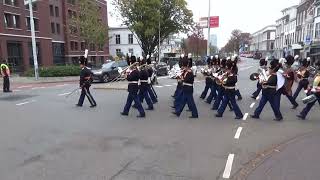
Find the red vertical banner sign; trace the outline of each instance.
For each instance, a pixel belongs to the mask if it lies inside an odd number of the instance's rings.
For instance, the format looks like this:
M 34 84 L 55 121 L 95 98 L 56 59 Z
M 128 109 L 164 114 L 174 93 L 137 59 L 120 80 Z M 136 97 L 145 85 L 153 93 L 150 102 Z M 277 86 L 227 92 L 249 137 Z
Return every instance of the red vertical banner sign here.
M 210 19 L 210 28 L 218 28 L 219 26 L 219 16 L 211 16 Z

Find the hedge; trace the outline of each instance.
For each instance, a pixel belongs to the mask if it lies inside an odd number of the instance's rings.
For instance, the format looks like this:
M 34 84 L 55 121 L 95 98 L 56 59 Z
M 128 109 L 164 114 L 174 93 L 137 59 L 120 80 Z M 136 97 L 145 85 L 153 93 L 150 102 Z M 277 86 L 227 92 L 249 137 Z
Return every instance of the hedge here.
M 74 76 L 79 76 L 81 70 L 79 66 L 69 65 L 67 66 L 58 66 L 44 67 L 40 67 L 39 70 L 39 76 L 42 77 L 57 77 Z M 34 77 L 34 69 L 29 69 L 25 74 L 25 76 L 30 77 Z

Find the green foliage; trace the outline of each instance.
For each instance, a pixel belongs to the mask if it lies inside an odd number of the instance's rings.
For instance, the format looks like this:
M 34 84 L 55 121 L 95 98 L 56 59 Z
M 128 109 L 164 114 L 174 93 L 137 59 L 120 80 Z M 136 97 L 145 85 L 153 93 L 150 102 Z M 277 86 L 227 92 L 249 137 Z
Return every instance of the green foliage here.
M 97 1 L 87 0 L 78 0 L 79 7 L 78 11 L 77 16 L 72 18 L 71 23 L 72 26 L 78 27 L 80 36 L 87 43 L 93 43 L 98 45 L 101 44 L 105 44 L 108 38 L 107 30 L 107 26 L 106 22 L 101 22 L 100 16 L 100 11 L 99 7 L 96 2 Z
M 79 66 L 72 65 L 70 66 L 58 66 L 44 67 L 40 67 L 39 70 L 39 76 L 42 77 L 57 77 L 74 76 L 79 76 L 81 70 Z M 30 77 L 34 77 L 34 69 L 29 69 L 25 74 L 25 76 Z
M 238 53 L 241 44 L 247 44 L 249 43 L 251 38 L 249 33 L 244 33 L 240 30 L 237 29 L 232 31 L 231 36 L 229 40 L 225 46 L 222 50 L 223 52 L 228 53 Z
M 113 0 L 113 3 L 119 12 L 123 19 L 124 24 L 129 27 L 130 30 L 135 33 L 140 41 L 139 43 L 145 54 L 153 54 L 159 42 L 159 21 L 160 23 L 160 41 L 161 43 L 172 34 L 180 32 L 187 32 L 190 28 L 193 23 L 192 15 L 193 17 L 192 11 L 187 8 L 187 4 L 186 0 Z

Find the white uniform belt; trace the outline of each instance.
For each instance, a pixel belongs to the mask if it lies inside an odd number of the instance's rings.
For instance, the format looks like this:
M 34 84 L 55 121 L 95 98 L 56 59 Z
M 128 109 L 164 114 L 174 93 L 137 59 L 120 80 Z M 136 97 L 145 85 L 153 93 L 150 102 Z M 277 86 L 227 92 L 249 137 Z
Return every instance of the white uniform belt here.
M 138 81 L 129 81 L 129 84 L 138 84 Z
M 183 83 L 183 85 L 189 86 L 193 86 L 193 84 L 187 83 Z
M 231 90 L 237 88 L 235 86 L 231 87 L 227 86 L 222 86 L 226 89 Z
M 274 86 L 264 85 L 263 87 L 264 89 L 269 88 L 276 89 L 277 87 L 278 86 Z
M 150 81 L 146 80 L 140 80 L 141 83 L 148 83 Z

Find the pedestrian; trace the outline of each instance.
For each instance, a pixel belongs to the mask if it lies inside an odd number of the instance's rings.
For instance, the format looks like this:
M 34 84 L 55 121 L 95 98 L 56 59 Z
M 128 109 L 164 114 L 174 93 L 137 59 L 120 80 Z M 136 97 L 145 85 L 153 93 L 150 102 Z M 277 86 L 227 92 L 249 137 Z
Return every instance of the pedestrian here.
M 126 72 L 126 78 L 128 81 L 128 94 L 129 92 L 125 106 L 122 112 L 121 111 L 121 115 L 126 116 L 128 116 L 133 100 L 140 114 L 136 117 L 140 118 L 144 118 L 145 116 L 145 112 L 141 104 L 141 102 L 138 95 L 139 87 L 138 82 L 139 84 L 140 74 L 137 65 L 135 56 L 132 56 L 130 61 L 130 65 L 127 71 Z
M 308 90 L 310 90 L 309 96 L 310 95 L 314 95 L 316 98 L 316 100 L 307 104 L 305 108 L 301 111 L 299 115 L 297 115 L 298 118 L 302 120 L 305 120 L 309 112 L 318 100 L 319 106 L 320 104 L 320 72 L 318 72 L 314 79 L 312 88 Z M 320 62 L 318 65 L 318 71 L 320 71 Z
M 227 103 L 231 103 L 232 106 L 235 114 L 236 115 L 235 119 L 241 119 L 243 118 L 243 114 L 240 109 L 237 103 L 235 98 L 236 94 L 236 84 L 238 80 L 237 79 L 237 68 L 235 68 L 236 65 L 237 64 L 230 61 L 228 61 L 227 64 L 227 70 L 226 74 L 221 81 L 222 85 L 224 89 L 224 94 L 223 98 L 222 103 L 217 112 L 216 117 L 222 117 L 226 107 L 229 104 Z
M 278 71 L 278 60 L 275 59 L 270 62 L 269 73 L 268 77 L 263 81 L 262 82 L 262 97 L 260 100 L 259 106 L 256 109 L 253 115 L 251 115 L 251 118 L 258 119 L 260 118 L 260 115 L 263 110 L 263 109 L 267 102 L 269 102 L 276 118 L 273 120 L 279 121 L 283 120 L 283 118 L 279 108 L 278 109 L 275 101 L 275 97 L 277 85 L 277 76 L 276 72 Z
M 267 63 L 268 63 L 265 59 L 261 58 L 263 59 L 260 59 L 259 63 L 259 67 L 257 73 L 261 73 L 263 70 L 266 71 L 267 71 Z M 257 83 L 257 90 L 253 93 L 252 94 L 251 98 L 256 99 L 260 93 L 262 89 L 262 87 L 259 81 Z
M 92 71 L 86 66 L 87 64 L 87 59 L 83 56 L 81 56 L 79 60 L 81 70 L 80 75 L 80 82 L 81 94 L 78 102 L 75 106 L 82 107 L 84 102 L 85 97 L 87 97 L 91 105 L 90 107 L 93 108 L 97 106 L 96 102 L 90 92 L 90 89 L 92 81 L 93 81 L 92 76 Z
M 192 114 L 193 115 L 188 118 L 198 118 L 198 111 L 194 101 L 193 95 L 193 91 L 194 77 L 193 73 L 191 69 L 192 65 L 192 60 L 190 55 L 188 60 L 186 57 L 185 57 L 182 64 L 185 68 L 186 69 L 182 76 L 183 76 L 183 88 L 182 86 L 183 91 L 182 100 L 178 107 L 176 107 L 176 111 L 172 113 L 179 117 L 185 106 L 187 104 Z
M 3 62 L 0 66 L 1 74 L 3 78 L 3 91 L 4 93 L 8 93 L 13 92 L 10 89 L 10 78 L 9 80 L 10 74 L 10 70 L 8 66 L 9 65 L 7 65 L 4 63 Z
M 310 72 L 308 71 L 309 61 L 308 63 L 307 59 L 303 59 L 305 60 L 302 60 L 301 65 L 302 65 L 297 72 L 297 76 L 300 80 L 298 84 L 298 86 L 293 96 L 293 98 L 295 101 L 301 91 L 302 89 L 307 90 L 309 84 L 309 80 L 308 79 L 310 75 Z

